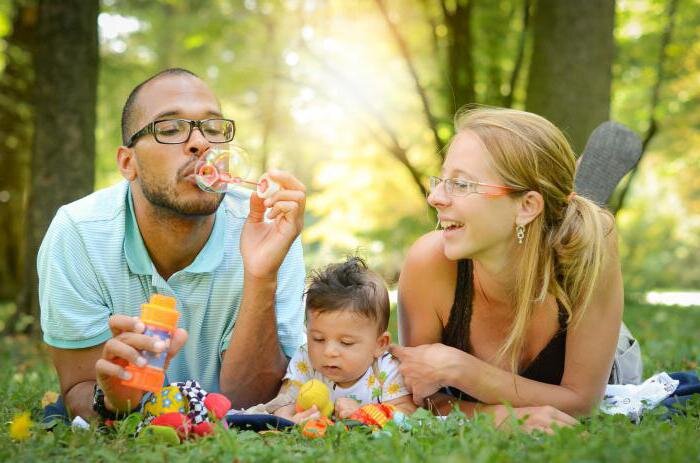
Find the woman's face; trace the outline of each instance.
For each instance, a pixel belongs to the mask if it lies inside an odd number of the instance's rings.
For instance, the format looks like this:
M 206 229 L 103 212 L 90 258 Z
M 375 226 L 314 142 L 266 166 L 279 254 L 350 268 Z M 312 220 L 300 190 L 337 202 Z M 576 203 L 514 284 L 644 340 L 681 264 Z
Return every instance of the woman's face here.
M 507 265 L 507 260 L 515 240 L 515 221 L 518 203 L 513 195 L 502 194 L 506 191 L 486 187 L 477 189 L 481 193 L 471 193 L 465 196 L 448 195 L 443 181 L 428 196 L 428 203 L 437 209 L 446 257 L 451 260 L 470 258 L 482 261 L 489 261 L 501 266 Z M 441 178 L 477 182 L 494 185 L 504 185 L 503 181 L 489 164 L 490 156 L 480 139 L 471 131 L 460 131 L 453 140 L 442 168 Z

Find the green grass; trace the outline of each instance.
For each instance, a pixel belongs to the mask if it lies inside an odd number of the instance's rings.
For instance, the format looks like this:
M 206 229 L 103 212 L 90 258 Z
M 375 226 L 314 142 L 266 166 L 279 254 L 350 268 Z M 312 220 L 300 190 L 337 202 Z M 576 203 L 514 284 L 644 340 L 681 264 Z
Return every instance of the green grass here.
M 60 425 L 54 432 L 45 432 L 35 428 L 30 439 L 18 443 L 9 439 L 7 425 L 17 411 L 30 410 L 35 421 L 40 419 L 42 395 L 48 390 L 58 390 L 57 382 L 44 348 L 34 341 L 20 337 L 5 337 L 0 342 L 0 387 L 3 392 L 0 408 L 0 461 L 117 461 L 121 462 L 178 461 L 368 461 L 436 461 L 459 462 L 530 461 L 534 462 L 607 461 L 623 462 L 658 461 L 700 461 L 700 400 L 692 401 L 686 416 L 676 416 L 670 421 L 661 419 L 660 413 L 650 412 L 639 425 L 632 425 L 625 417 L 598 415 L 586 419 L 577 427 L 558 430 L 554 435 L 511 433 L 495 430 L 485 416 L 467 422 L 455 413 L 445 423 L 431 417 L 413 418 L 411 431 L 390 430 L 390 434 L 372 437 L 365 430 L 356 428 L 349 432 L 333 429 L 326 438 L 310 441 L 300 436 L 298 431 L 262 435 L 250 432 L 221 430 L 211 437 L 186 442 L 178 446 L 144 443 L 117 432 L 104 434 L 93 429 L 81 432 Z M 645 361 L 645 377 L 657 371 L 699 370 L 700 346 L 696 336 L 700 331 L 700 308 L 672 308 L 629 304 L 624 319 L 641 342 Z

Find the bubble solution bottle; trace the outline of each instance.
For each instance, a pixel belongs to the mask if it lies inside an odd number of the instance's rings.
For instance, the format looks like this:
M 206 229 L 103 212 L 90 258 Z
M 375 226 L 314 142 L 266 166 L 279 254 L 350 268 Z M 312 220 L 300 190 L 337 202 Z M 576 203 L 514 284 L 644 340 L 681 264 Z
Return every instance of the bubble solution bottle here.
M 142 304 L 140 320 L 145 324 L 144 334 L 158 339 L 167 344 L 176 328 L 179 313 L 176 309 L 176 300 L 171 297 L 158 294 L 154 294 L 147 303 Z M 167 349 L 160 353 L 156 353 L 144 350 L 140 355 L 145 358 L 148 363 L 142 367 L 129 363 L 124 369 L 131 374 L 131 379 L 121 381 L 123 385 L 146 391 L 157 392 L 162 389 L 165 376 L 164 365 L 167 354 Z

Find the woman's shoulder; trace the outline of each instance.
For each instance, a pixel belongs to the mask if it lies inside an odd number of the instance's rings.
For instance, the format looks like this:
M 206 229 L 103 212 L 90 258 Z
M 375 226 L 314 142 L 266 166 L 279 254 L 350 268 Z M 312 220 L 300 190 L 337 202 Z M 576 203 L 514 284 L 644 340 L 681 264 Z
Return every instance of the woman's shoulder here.
M 427 313 L 434 313 L 437 317 L 434 321 L 435 334 L 444 326 L 448 317 L 454 296 L 457 277 L 457 262 L 448 260 L 444 254 L 442 238 L 439 232 L 431 232 L 418 239 L 408 251 L 399 280 L 399 306 L 404 312 Z M 425 324 L 430 321 L 424 319 L 421 323 Z
M 427 268 L 435 270 L 440 269 L 449 269 L 455 267 L 456 263 L 447 259 L 444 253 L 444 247 L 440 231 L 434 231 L 421 236 L 409 249 L 406 258 L 404 266 L 417 266 L 423 269 Z

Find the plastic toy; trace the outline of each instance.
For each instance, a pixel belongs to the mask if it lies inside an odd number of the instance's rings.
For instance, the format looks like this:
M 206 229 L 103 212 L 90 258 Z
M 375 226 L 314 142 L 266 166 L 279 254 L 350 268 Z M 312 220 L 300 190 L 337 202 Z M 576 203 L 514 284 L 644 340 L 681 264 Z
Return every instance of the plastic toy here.
M 383 427 L 394 417 L 397 408 L 392 405 L 388 404 L 367 404 L 355 411 L 350 417 L 351 420 L 355 420 L 365 425 Z
M 146 439 L 168 442 L 172 441 L 173 431 L 178 438 L 178 442 L 184 440 L 193 435 L 200 436 L 211 434 L 214 430 L 214 423 L 221 421 L 232 406 L 230 402 L 224 395 L 217 393 L 206 393 L 195 380 L 171 384 L 153 394 L 143 407 L 143 419 L 135 430 L 140 439 L 144 431 L 147 435 Z
M 302 428 L 301 433 L 304 437 L 311 439 L 319 438 L 325 436 L 326 431 L 328 427 L 334 425 L 334 422 L 328 418 L 323 415 L 320 419 L 309 420 L 304 423 Z
M 381 429 L 390 421 L 396 422 L 400 427 L 404 428 L 405 415 L 396 409 L 393 405 L 387 404 L 368 404 L 361 407 L 352 414 L 348 420 L 341 420 L 340 422 L 346 424 L 345 428 L 360 425 L 367 426 L 375 429 Z M 328 427 L 334 425 L 333 421 L 323 415 L 321 418 L 307 421 L 302 425 L 301 434 L 305 437 L 312 439 L 324 437 Z
M 311 379 L 302 385 L 299 390 L 296 403 L 296 409 L 297 413 L 308 409 L 315 405 L 323 417 L 329 417 L 333 413 L 334 405 L 331 399 L 330 391 L 326 385 L 321 381 L 317 379 Z
M 250 167 L 249 158 L 244 149 L 235 144 L 225 148 L 214 148 L 208 151 L 195 165 L 195 175 L 198 186 L 205 191 L 219 193 L 224 193 L 239 186 L 248 185 L 256 188 L 257 195 L 265 200 L 280 189 L 279 185 L 264 174 L 257 183 L 245 178 L 249 175 Z
M 166 342 L 170 339 L 177 326 L 177 321 L 180 313 L 175 309 L 176 302 L 174 298 L 158 294 L 153 294 L 148 303 L 143 304 L 141 308 L 141 320 L 146 326 L 144 334 L 154 337 Z M 165 374 L 163 370 L 167 352 L 155 353 L 143 350 L 141 354 L 148 363 L 142 367 L 129 363 L 125 368 L 131 375 L 131 379 L 120 381 L 124 385 L 146 391 L 159 392 L 163 385 Z

